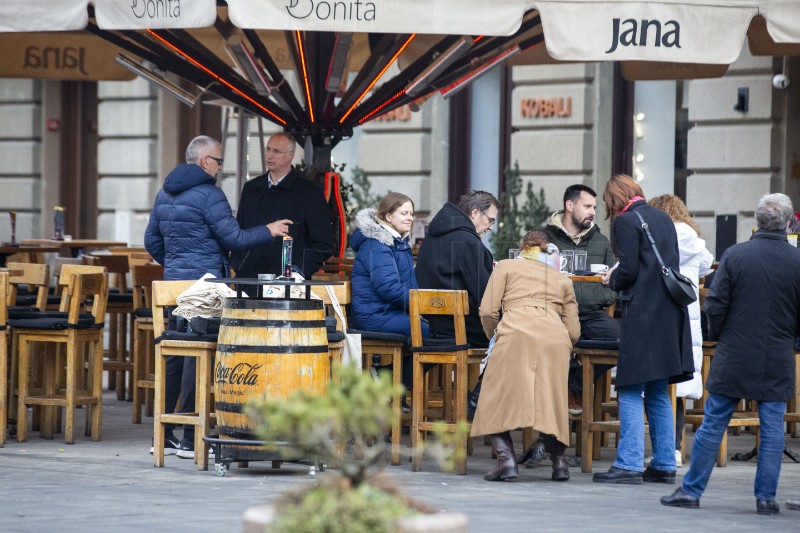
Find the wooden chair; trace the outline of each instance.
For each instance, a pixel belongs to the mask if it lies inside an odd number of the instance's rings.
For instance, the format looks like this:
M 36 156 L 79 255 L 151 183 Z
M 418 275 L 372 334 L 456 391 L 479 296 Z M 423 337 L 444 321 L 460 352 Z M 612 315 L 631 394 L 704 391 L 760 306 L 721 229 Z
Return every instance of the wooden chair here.
M 134 387 L 133 380 L 133 334 L 128 341 L 128 331 L 133 332 L 134 326 L 134 315 L 133 294 L 128 288 L 127 277 L 129 273 L 129 264 L 127 255 L 97 254 L 83 257 L 85 263 L 91 265 L 97 265 L 105 267 L 109 274 L 109 300 L 107 306 L 109 341 L 103 364 L 103 370 L 109 373 L 108 378 L 109 390 L 116 390 L 118 400 L 125 401 L 129 384 L 131 392 Z
M 353 265 L 353 258 L 347 258 L 331 257 L 323 263 L 319 271 L 313 274 L 312 279 L 316 280 L 335 281 L 350 281 L 352 275 Z
M 8 406 L 9 395 L 7 387 L 8 381 L 8 349 L 7 326 L 7 307 L 6 303 L 9 292 L 9 277 L 8 272 L 0 272 L 0 447 L 4 446 L 7 436 Z
M 12 321 L 13 335 L 19 350 L 19 381 L 17 438 L 19 442 L 25 442 L 27 435 L 27 406 L 38 405 L 52 407 L 64 407 L 66 411 L 65 443 L 73 445 L 75 409 L 79 405 L 87 405 L 87 414 L 91 419 L 90 437 L 95 441 L 100 439 L 102 404 L 102 365 L 104 320 L 108 288 L 108 278 L 104 267 L 86 267 L 72 266 L 72 273 L 65 266 L 59 282 L 67 287 L 63 290 L 62 309 L 68 313 L 66 317 L 52 316 Z M 55 354 L 44 352 L 47 358 L 42 393 L 38 395 L 29 395 L 29 371 L 31 356 L 30 344 L 34 342 L 63 344 L 66 348 L 66 358 L 63 395 L 58 385 L 62 367 L 58 350 Z M 84 387 L 79 387 L 84 369 L 84 358 L 80 349 L 84 345 L 88 345 L 88 364 L 89 374 Z M 92 301 L 90 313 L 82 313 L 86 301 Z M 48 431 L 51 424 L 45 424 Z M 93 272 L 89 269 L 100 269 Z
M 196 426 L 194 441 L 195 459 L 199 470 L 208 470 L 208 445 L 203 439 L 208 433 L 211 423 L 211 368 L 217 345 L 215 335 L 213 340 L 194 334 L 183 334 L 165 331 L 165 323 L 160 320 L 154 320 L 153 325 L 155 340 L 155 394 L 154 417 L 154 467 L 164 467 L 164 438 L 165 424 L 180 424 Z M 165 396 L 166 358 L 171 356 L 190 357 L 197 357 L 196 374 L 195 403 L 196 411 L 191 413 L 165 413 Z M 195 279 L 185 281 L 152 281 L 152 311 L 153 317 L 165 316 L 165 309 L 176 305 L 177 297 L 185 290 L 195 283 Z
M 6 300 L 7 304 L 10 308 L 18 305 L 26 307 L 34 307 L 41 311 L 46 310 L 49 287 L 49 269 L 46 264 L 9 262 L 5 266 L 11 271 L 20 272 L 20 274 L 9 277 L 9 288 Z M 25 286 L 28 292 L 28 296 L 24 298 L 19 298 L 19 287 Z M 18 302 L 18 300 L 25 300 Z
M 153 410 L 153 392 L 155 388 L 155 350 L 153 342 L 152 291 L 152 281 L 163 280 L 163 266 L 154 264 L 152 265 L 136 265 L 131 267 L 134 315 L 133 338 L 133 354 L 132 421 L 137 424 L 141 423 L 141 416 L 142 404 L 145 404 L 145 412 L 147 416 L 152 416 Z
M 485 354 L 485 350 L 471 349 L 466 341 L 465 317 L 469 311 L 467 291 L 428 290 L 412 289 L 410 293 L 410 314 L 413 362 L 413 377 L 411 443 L 414 453 L 411 470 L 418 471 L 422 468 L 422 452 L 421 445 L 424 432 L 432 431 L 436 425 L 432 418 L 439 414 L 439 420 L 444 420 L 447 428 L 452 431 L 460 423 L 467 424 L 467 399 L 468 387 L 477 381 L 479 366 Z M 447 345 L 425 345 L 422 337 L 421 320 L 422 315 L 444 315 L 453 317 L 455 338 L 447 341 Z M 426 409 L 426 395 L 423 365 L 443 365 L 444 395 L 441 414 Z M 456 473 L 466 475 L 466 459 L 469 436 L 457 443 Z
M 5 300 L 12 318 L 19 318 L 23 315 L 32 311 L 42 312 L 46 310 L 49 290 L 49 267 L 45 264 L 7 262 L 7 268 L 11 271 L 22 273 L 8 277 L 9 285 L 8 294 Z M 16 408 L 16 386 L 18 370 L 18 352 L 12 349 L 9 376 L 9 410 L 13 413 Z M 18 298 L 19 286 L 25 286 L 28 292 L 26 297 Z

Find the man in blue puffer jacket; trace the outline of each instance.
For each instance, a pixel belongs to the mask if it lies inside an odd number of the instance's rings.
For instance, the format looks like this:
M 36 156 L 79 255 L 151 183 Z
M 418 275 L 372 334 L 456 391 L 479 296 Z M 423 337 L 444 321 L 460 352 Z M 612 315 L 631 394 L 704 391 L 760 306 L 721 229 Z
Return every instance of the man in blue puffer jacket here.
M 215 176 L 222 166 L 220 142 L 206 136 L 199 136 L 192 140 L 186 150 L 186 163 L 178 165 L 166 178 L 162 189 L 158 192 L 145 234 L 145 247 L 155 260 L 164 266 L 164 279 L 169 280 L 197 280 L 207 273 L 220 277 L 228 277 L 230 268 L 228 256 L 229 251 L 249 248 L 270 242 L 273 237 L 286 235 L 288 229 L 287 220 L 278 221 L 268 226 L 259 226 L 242 230 L 232 214 L 230 205 L 223 191 L 215 185 Z M 181 412 L 194 412 L 195 358 L 169 357 L 166 363 L 166 412 L 174 411 L 180 393 L 181 399 Z M 165 436 L 165 454 L 193 459 L 193 426 L 185 426 L 183 440 L 179 442 L 170 431 Z

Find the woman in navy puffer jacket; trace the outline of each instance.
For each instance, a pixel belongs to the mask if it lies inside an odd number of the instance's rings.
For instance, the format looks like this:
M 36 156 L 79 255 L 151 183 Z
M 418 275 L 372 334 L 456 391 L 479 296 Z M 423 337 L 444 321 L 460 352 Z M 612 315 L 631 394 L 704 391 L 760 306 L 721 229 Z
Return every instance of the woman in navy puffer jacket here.
M 356 253 L 352 276 L 352 301 L 351 306 L 353 326 L 358 329 L 410 335 L 410 322 L 408 312 L 409 290 L 419 288 L 415 277 L 413 258 L 408 238 L 413 221 L 414 206 L 412 200 L 403 194 L 393 192 L 384 197 L 377 209 L 369 208 L 361 210 L 356 217 L 356 229 L 351 236 L 350 245 Z M 428 337 L 428 324 L 423 322 L 423 336 Z

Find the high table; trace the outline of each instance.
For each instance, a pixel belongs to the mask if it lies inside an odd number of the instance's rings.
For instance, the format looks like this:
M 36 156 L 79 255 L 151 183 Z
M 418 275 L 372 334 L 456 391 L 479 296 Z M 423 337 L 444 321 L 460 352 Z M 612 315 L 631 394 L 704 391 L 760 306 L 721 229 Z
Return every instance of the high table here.
M 343 281 L 310 280 L 296 281 L 292 279 L 288 279 L 276 278 L 272 280 L 264 280 L 253 278 L 209 278 L 205 281 L 230 285 L 234 285 L 234 289 L 237 294 L 237 298 L 244 298 L 245 287 L 255 287 L 256 292 L 255 296 L 248 294 L 249 299 L 264 299 L 263 290 L 265 286 L 283 286 L 289 288 L 293 286 L 305 286 L 305 300 L 310 300 L 311 286 L 338 285 L 342 285 Z M 285 290 L 284 299 L 291 299 L 290 290 Z
M 127 243 L 119 241 L 92 239 L 79 239 L 65 240 L 43 239 L 26 239 L 21 242 L 22 245 L 43 246 L 57 248 L 53 251 L 60 251 L 62 256 L 73 257 L 77 257 L 83 252 L 88 249 L 102 249 L 114 246 L 118 246 L 122 247 L 127 246 Z
M 54 246 L 19 244 L 2 244 L 0 247 L 0 266 L 5 266 L 7 258 L 11 255 L 18 254 L 52 253 L 58 252 L 61 248 Z

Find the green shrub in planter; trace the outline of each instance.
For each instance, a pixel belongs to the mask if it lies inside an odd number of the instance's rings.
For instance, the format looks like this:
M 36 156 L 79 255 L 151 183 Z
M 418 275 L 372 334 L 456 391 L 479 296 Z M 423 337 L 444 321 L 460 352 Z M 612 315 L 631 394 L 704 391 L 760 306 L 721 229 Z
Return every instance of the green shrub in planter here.
M 327 473 L 314 484 L 284 496 L 276 505 L 277 517 L 268 530 L 294 533 L 357 532 L 381 533 L 394 531 L 393 522 L 399 517 L 417 513 L 430 513 L 430 509 L 403 496 L 379 473 L 386 463 L 387 447 L 384 431 L 391 426 L 393 385 L 389 373 L 381 373 L 376 380 L 368 373 L 363 373 L 355 364 L 333 369 L 334 377 L 323 395 L 297 389 L 286 399 L 263 398 L 251 400 L 246 411 L 256 422 L 257 431 L 270 450 L 281 451 L 280 447 L 269 443 L 276 441 L 288 442 L 293 454 L 300 452 L 307 458 L 335 457 L 337 445 L 346 442 L 362 452 L 360 460 L 348 453 L 342 458 L 340 474 Z M 446 469 L 452 467 L 453 444 L 457 438 L 464 438 L 468 430 L 466 424 L 455 432 L 439 431 L 429 447 Z

